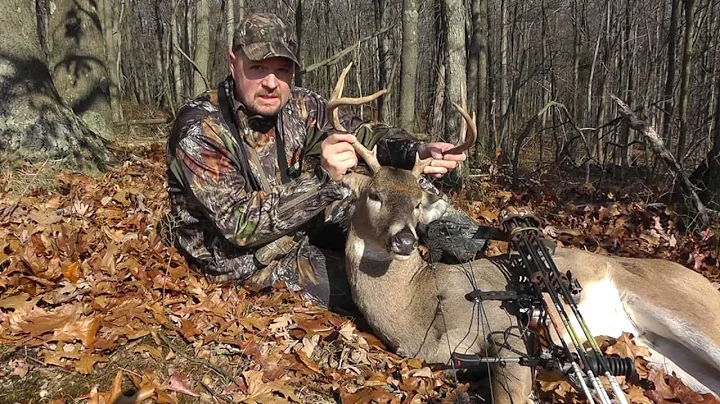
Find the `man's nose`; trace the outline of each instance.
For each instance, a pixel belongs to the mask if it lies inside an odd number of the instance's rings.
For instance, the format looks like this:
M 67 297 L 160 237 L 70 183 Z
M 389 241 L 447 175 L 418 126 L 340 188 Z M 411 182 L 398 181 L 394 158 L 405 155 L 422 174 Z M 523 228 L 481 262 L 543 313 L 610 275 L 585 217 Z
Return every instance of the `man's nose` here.
M 262 85 L 267 88 L 272 89 L 274 89 L 278 87 L 278 81 L 276 76 L 272 73 L 269 73 L 263 80 Z

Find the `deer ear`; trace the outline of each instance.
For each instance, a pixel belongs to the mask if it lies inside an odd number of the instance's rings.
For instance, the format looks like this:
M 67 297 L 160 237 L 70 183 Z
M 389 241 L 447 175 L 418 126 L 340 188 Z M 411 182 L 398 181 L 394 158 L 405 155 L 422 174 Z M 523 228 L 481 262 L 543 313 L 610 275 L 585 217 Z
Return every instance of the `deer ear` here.
M 360 196 L 360 195 L 370 182 L 372 178 L 368 176 L 362 174 L 356 173 L 346 173 L 343 178 L 342 183 L 351 190 L 356 198 Z
M 441 195 L 428 192 L 423 192 L 420 217 L 419 219 L 420 223 L 427 224 L 440 218 L 446 211 L 448 207 L 448 203 L 443 199 Z

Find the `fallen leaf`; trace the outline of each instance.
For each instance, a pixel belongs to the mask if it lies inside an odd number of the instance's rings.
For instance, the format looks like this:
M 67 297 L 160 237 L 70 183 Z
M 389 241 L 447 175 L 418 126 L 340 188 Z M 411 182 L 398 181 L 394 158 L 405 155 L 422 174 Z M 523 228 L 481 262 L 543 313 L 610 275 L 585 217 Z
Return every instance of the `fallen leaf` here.
M 167 389 L 172 391 L 176 391 L 180 393 L 194 397 L 199 397 L 199 394 L 194 391 L 186 385 L 181 374 L 179 372 L 175 371 L 172 375 L 168 381 Z

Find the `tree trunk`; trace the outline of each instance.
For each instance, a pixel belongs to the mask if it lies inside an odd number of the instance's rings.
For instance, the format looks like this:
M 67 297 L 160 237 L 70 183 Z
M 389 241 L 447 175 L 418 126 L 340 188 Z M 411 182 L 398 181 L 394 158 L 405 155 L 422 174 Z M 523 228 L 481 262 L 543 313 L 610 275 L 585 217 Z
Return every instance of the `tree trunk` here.
M 98 3 L 91 0 L 55 0 L 56 8 L 49 18 L 52 47 L 52 52 L 48 57 L 55 85 L 59 94 L 70 106 L 75 113 L 83 119 L 92 130 L 106 137 L 111 137 L 113 116 L 110 103 L 109 68 L 106 56 L 102 23 L 103 9 L 97 7 Z
M 196 0 L 196 43 L 194 60 L 199 69 L 194 71 L 193 84 L 193 94 L 197 95 L 208 90 L 202 77 L 207 77 L 209 62 L 210 37 L 209 30 L 209 7 L 208 0 Z
M 402 37 L 402 51 L 400 93 L 400 125 L 404 128 L 410 131 L 414 131 L 416 86 L 418 55 L 418 5 L 416 0 L 403 0 Z
M 431 133 L 432 137 L 431 140 L 438 140 L 437 137 L 443 130 L 443 108 L 445 97 L 445 84 L 446 70 L 444 64 L 440 64 L 436 78 L 435 89 L 433 92 L 433 100 Z
M 171 36 L 171 41 L 170 50 L 172 57 L 172 86 L 174 91 L 173 98 L 173 109 L 177 108 L 178 104 L 183 103 L 183 79 L 181 75 L 181 56 L 178 48 L 182 46 L 181 42 L 179 40 L 177 18 L 179 3 L 173 1 L 173 6 L 171 9 L 171 20 L 170 24 Z
M 475 157 L 476 162 L 487 148 L 488 118 L 488 30 L 487 26 L 488 14 L 488 0 L 472 0 L 471 9 L 473 33 L 471 40 L 471 55 L 478 54 L 475 61 L 472 56 L 468 62 L 472 64 L 468 72 L 474 72 L 474 80 L 472 73 L 468 79 L 468 100 L 474 100 L 474 104 L 470 104 L 476 109 L 477 117 L 478 137 L 476 142 Z
M 501 37 L 500 56 L 500 87 L 498 96 L 499 100 L 499 115 L 501 118 L 501 126 L 499 136 L 502 139 L 506 138 L 502 124 L 505 120 L 504 118 L 508 108 L 508 97 L 509 99 L 508 83 L 510 79 L 508 75 L 508 54 L 509 50 L 508 27 L 509 12 L 508 11 L 508 0 L 501 0 L 500 5 L 500 26 Z
M 446 50 L 445 79 L 445 123 L 444 140 L 453 143 L 457 142 L 460 128 L 460 118 L 452 104 L 454 102 L 460 104 L 466 103 L 466 79 L 465 56 L 465 12 L 462 0 L 443 0 L 443 14 Z
M 378 88 L 385 89 L 390 85 L 389 80 L 392 69 L 392 59 L 390 53 L 390 33 L 386 32 L 377 37 L 378 45 L 377 47 L 379 72 L 378 77 Z M 383 30 L 386 26 L 386 6 L 387 0 L 373 0 L 375 24 L 375 28 L 376 32 Z M 384 122 L 388 119 L 388 106 L 385 105 L 389 96 L 387 94 L 378 98 L 377 102 L 378 110 L 378 120 Z
M 36 16 L 35 0 L 5 0 L 0 7 L 0 24 L 3 28 L 4 35 L 0 45 L 0 149 L 1 159 L 7 166 L 14 161 L 43 161 L 47 159 L 62 159 L 66 165 L 89 169 L 103 167 L 110 157 L 105 147 L 103 139 L 84 125 L 60 96 L 54 84 L 41 44 Z
M 123 120 L 123 115 L 121 106 L 120 77 L 121 54 L 120 51 L 121 42 L 120 27 L 125 10 L 125 1 L 116 1 L 114 8 L 111 0 L 102 0 L 102 14 L 103 18 L 102 23 L 106 58 L 108 65 L 109 78 L 108 82 L 110 98 L 110 105 L 113 122 L 119 122 Z
M 235 22 L 235 15 L 234 4 L 233 0 L 225 0 L 225 15 L 226 19 L 225 23 L 226 35 L 226 49 L 229 53 L 232 49 L 233 39 L 234 34 Z
M 155 41 L 156 41 L 155 66 L 156 72 L 155 77 L 160 78 L 157 82 L 159 94 L 157 98 L 157 106 L 170 107 L 170 101 L 167 96 L 169 92 L 165 85 L 166 81 L 164 78 L 166 78 L 164 64 L 164 46 L 166 33 L 164 31 L 164 27 L 162 19 L 162 13 L 159 2 L 155 2 L 155 25 L 156 30 Z
M 664 110 L 662 134 L 665 144 L 669 146 L 671 141 L 670 123 L 672 119 L 674 111 L 674 96 L 675 74 L 676 45 L 677 39 L 677 31 L 679 8 L 679 0 L 671 0 L 671 13 L 670 26 L 668 34 L 667 73 L 664 92 Z
M 685 150 L 685 144 L 689 129 L 688 118 L 690 83 L 690 77 L 692 65 L 694 26 L 694 19 L 693 17 L 695 6 L 694 0 L 683 0 L 685 17 L 685 28 L 682 65 L 681 74 L 679 117 L 680 121 L 680 132 L 678 137 L 677 152 L 677 157 L 681 164 L 683 162 Z
M 297 41 L 297 49 L 296 56 L 302 64 L 302 58 L 301 54 L 303 33 L 303 5 L 302 0 L 296 0 L 295 15 L 295 30 Z M 296 66 L 295 73 L 295 85 L 302 88 L 303 82 L 302 72 L 299 66 Z
M 575 122 L 580 122 L 583 117 L 580 113 L 580 101 L 579 97 L 580 93 L 579 71 L 580 59 L 580 48 L 581 44 L 580 39 L 580 27 L 577 0 L 572 0 L 572 6 L 573 42 L 573 69 L 572 86 L 573 92 L 572 98 L 571 113 Z M 559 156 L 556 152 L 556 161 Z
M 236 6 L 236 19 L 237 23 L 241 22 L 244 19 L 245 15 L 245 0 L 235 0 Z

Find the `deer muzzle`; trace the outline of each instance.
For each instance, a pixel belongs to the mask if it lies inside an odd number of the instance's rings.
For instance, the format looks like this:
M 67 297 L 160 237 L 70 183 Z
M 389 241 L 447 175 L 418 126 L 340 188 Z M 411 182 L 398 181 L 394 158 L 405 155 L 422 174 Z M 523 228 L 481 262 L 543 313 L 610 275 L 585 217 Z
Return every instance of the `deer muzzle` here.
M 397 256 L 409 256 L 418 245 L 418 240 L 414 232 L 411 231 L 408 227 L 404 227 L 402 230 L 395 234 L 391 238 L 391 249 L 393 253 Z

